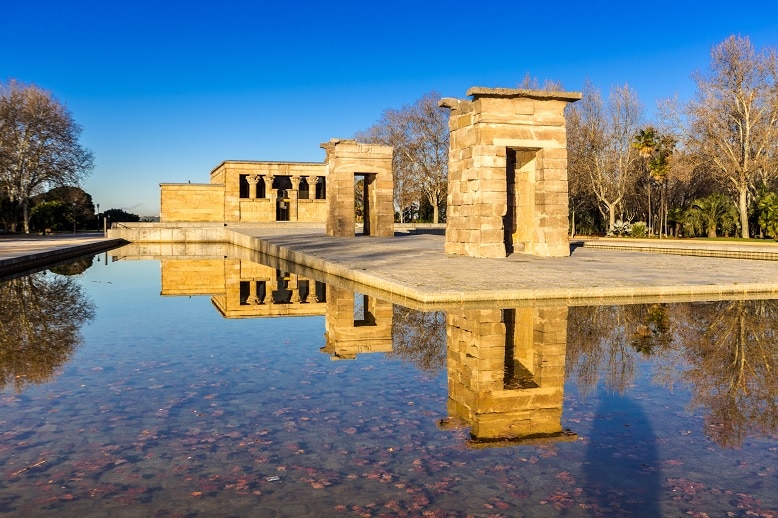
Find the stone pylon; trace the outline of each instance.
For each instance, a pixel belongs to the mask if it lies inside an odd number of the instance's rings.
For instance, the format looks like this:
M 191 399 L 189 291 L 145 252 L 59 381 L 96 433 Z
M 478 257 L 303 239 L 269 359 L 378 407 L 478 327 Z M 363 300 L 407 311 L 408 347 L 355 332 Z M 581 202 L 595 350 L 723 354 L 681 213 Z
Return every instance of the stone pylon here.
M 333 139 L 320 145 L 326 152 L 327 188 L 327 208 L 326 235 L 340 237 L 355 237 L 355 176 L 363 177 L 364 235 L 384 237 L 391 237 L 394 233 L 393 179 L 392 172 L 392 147 L 359 143 L 354 140 Z
M 482 257 L 504 257 L 513 253 L 524 253 L 541 256 L 568 256 L 568 204 L 565 106 L 582 98 L 582 93 L 472 87 L 467 92 L 471 100 L 444 98 L 439 104 L 450 109 L 450 146 L 445 253 Z

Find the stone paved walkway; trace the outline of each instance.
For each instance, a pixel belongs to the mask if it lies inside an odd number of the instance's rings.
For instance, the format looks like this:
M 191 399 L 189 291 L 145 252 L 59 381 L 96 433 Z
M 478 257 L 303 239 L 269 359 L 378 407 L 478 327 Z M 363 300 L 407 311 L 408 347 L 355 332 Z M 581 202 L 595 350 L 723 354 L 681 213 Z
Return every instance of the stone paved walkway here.
M 356 289 L 362 286 L 391 299 L 433 305 L 499 304 L 506 302 L 529 304 L 557 302 L 564 304 L 584 304 L 607 301 L 617 302 L 699 300 L 739 297 L 778 298 L 778 260 L 764 260 L 778 258 L 778 244 L 682 242 L 686 248 L 697 246 L 699 255 L 678 255 L 678 242 L 652 242 L 652 252 L 638 251 L 634 241 L 609 239 L 609 246 L 622 249 L 598 249 L 577 245 L 568 258 L 541 258 L 517 254 L 501 259 L 481 259 L 443 254 L 443 236 L 398 234 L 395 238 L 329 238 L 317 229 L 233 228 L 234 243 L 353 284 Z M 113 247 L 120 241 L 103 238 L 101 233 L 52 236 L 0 237 L 0 276 L 64 259 Z M 703 256 L 724 253 L 731 254 L 740 250 L 766 254 L 762 260 Z
M 574 248 L 569 258 L 541 258 L 517 254 L 501 259 L 483 259 L 443 254 L 443 237 L 432 235 L 399 235 L 393 238 L 333 238 L 308 230 L 295 232 L 273 229 L 232 229 L 243 237 L 238 244 L 347 280 L 372 287 L 392 295 L 424 303 L 452 303 L 557 300 L 563 303 L 594 303 L 609 299 L 621 301 L 656 300 L 695 300 L 738 297 L 778 297 L 778 261 L 677 255 L 626 250 L 602 250 L 579 246 Z M 778 246 L 767 243 L 764 252 L 778 255 Z M 733 245 L 717 242 L 713 250 L 724 250 Z

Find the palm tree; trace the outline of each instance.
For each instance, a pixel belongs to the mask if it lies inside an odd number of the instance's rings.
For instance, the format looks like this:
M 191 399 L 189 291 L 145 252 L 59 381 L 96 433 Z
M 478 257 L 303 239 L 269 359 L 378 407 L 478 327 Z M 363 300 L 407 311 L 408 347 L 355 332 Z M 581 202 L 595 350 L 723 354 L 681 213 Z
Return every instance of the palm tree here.
M 702 199 L 695 200 L 690 208 L 686 213 L 684 220 L 685 225 L 687 225 L 697 234 L 702 233 L 706 233 L 708 238 L 713 238 L 717 237 L 717 230 L 719 226 L 726 235 L 731 231 L 736 229 L 739 217 L 737 209 L 730 198 L 721 194 L 716 193 Z
M 668 210 L 667 215 L 667 221 L 668 225 L 672 224 L 672 233 L 671 233 L 673 237 L 679 237 L 681 234 L 681 229 L 685 219 L 685 212 L 682 208 L 678 207 L 673 207 Z
M 656 133 L 653 127 L 651 126 L 640 130 L 634 138 L 632 143 L 633 147 L 637 149 L 639 156 L 643 159 L 645 168 L 648 172 L 648 180 L 647 184 L 648 198 L 648 215 L 647 219 L 648 225 L 648 233 L 650 237 L 653 234 L 651 196 L 652 189 L 651 178 L 651 173 L 648 164 L 649 160 L 655 149 Z
M 778 195 L 772 192 L 768 192 L 761 197 L 757 203 L 757 209 L 759 214 L 758 219 L 758 223 L 764 233 L 768 236 L 778 240 Z
M 640 130 L 634 138 L 632 144 L 644 162 L 644 166 L 648 174 L 648 221 L 649 233 L 653 233 L 651 202 L 652 180 L 660 186 L 660 213 L 665 221 L 660 221 L 660 235 L 667 234 L 667 208 L 665 204 L 667 180 L 670 167 L 670 159 L 676 144 L 675 138 L 669 135 L 659 133 L 651 125 L 646 128 Z

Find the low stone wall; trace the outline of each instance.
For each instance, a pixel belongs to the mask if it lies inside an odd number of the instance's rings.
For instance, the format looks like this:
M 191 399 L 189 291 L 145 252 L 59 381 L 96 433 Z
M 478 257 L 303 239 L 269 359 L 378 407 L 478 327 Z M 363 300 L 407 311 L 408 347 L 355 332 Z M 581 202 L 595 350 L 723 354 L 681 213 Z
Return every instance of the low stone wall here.
M 180 222 L 178 223 L 113 223 L 112 228 L 107 231 L 107 237 L 123 239 L 134 243 L 157 242 L 223 242 L 228 241 L 226 236 L 224 223 L 190 222 Z
M 241 228 L 296 228 L 301 227 L 324 231 L 324 223 L 263 222 L 253 223 L 173 222 L 169 223 L 151 222 L 140 222 L 124 223 L 113 223 L 112 228 L 107 231 L 107 237 L 125 240 L 134 243 L 229 243 L 252 248 L 240 241 L 246 237 L 230 230 Z

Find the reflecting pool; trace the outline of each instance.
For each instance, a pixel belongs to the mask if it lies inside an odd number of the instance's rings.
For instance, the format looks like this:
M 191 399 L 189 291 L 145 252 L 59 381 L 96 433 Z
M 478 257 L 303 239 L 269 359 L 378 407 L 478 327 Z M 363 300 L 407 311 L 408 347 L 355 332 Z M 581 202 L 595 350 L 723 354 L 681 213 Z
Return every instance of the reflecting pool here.
M 778 300 L 756 300 L 592 306 L 467 307 L 432 311 L 405 307 L 313 276 L 309 277 L 215 251 L 196 257 L 172 256 L 146 260 L 113 260 L 108 254 L 0 283 L 0 474 L 0 516 L 681 516 L 775 516 L 778 505 Z

